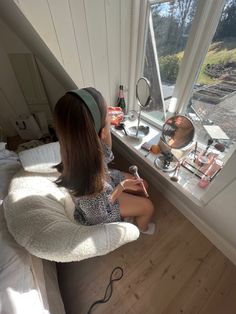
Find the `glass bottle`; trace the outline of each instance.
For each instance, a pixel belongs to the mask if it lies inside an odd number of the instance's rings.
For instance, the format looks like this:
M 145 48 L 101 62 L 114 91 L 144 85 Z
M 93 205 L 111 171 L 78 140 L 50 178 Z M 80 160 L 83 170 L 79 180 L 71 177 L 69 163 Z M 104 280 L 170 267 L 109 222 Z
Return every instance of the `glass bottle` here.
M 116 106 L 121 108 L 124 113 L 126 113 L 126 105 L 124 97 L 123 86 L 124 85 L 120 85 L 119 87 L 119 91 L 118 98 Z

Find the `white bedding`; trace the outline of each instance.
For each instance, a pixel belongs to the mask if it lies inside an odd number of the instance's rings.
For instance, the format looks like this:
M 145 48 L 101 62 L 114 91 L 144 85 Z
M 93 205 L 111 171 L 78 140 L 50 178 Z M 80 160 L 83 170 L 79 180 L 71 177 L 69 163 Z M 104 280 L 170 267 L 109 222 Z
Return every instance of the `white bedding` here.
M 13 152 L 3 149 L 5 150 L 0 150 L 0 205 L 5 196 L 6 196 L 10 181 L 13 176 L 20 168 L 20 163 L 18 157 L 18 155 Z
M 65 314 L 64 307 L 61 298 L 55 273 L 55 264 L 49 265 L 44 265 L 41 259 L 32 256 L 22 247 L 18 245 L 8 231 L 6 225 L 3 208 L 1 204 L 7 193 L 10 182 L 13 176 L 21 167 L 17 154 L 4 149 L 0 150 L 0 313 L 9 314 Z M 48 287 L 53 288 L 53 293 L 48 294 Z

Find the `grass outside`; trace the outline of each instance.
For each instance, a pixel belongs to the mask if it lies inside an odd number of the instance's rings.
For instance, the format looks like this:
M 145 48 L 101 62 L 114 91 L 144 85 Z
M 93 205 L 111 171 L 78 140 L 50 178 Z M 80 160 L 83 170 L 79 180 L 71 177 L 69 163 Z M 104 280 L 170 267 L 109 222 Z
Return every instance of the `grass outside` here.
M 230 62 L 234 62 L 236 65 L 236 38 L 228 38 L 223 41 L 219 42 L 214 42 L 210 47 L 204 61 L 201 69 L 200 72 L 197 83 L 207 85 L 214 84 L 219 82 L 219 80 L 211 77 L 205 73 L 204 72 L 205 66 L 208 64 L 221 64 L 226 65 Z M 183 57 L 183 52 L 179 52 L 181 53 L 176 54 L 180 62 L 182 62 L 181 61 Z

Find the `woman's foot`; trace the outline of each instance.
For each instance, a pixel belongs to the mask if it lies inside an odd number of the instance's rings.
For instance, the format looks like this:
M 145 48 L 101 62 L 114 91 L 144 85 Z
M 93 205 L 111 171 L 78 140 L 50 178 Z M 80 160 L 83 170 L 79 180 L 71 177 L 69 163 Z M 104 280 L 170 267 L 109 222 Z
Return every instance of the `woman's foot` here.
M 140 231 L 142 234 L 153 235 L 155 232 L 156 227 L 154 223 L 149 223 L 148 226 L 147 230 L 144 231 L 140 230 Z

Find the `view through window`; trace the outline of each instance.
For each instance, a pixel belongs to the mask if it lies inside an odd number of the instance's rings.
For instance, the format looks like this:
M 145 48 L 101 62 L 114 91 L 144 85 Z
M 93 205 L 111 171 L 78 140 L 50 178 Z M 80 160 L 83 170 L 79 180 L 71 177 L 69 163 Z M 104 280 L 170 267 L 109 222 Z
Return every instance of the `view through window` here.
M 226 139 L 222 140 L 228 144 L 236 141 L 236 129 L 235 125 L 236 121 L 236 2 L 233 0 L 227 0 L 224 7 L 218 26 L 198 76 L 197 81 L 194 87 L 192 96 L 187 110 L 195 122 L 195 126 L 200 136 L 202 133 L 204 136 L 205 129 L 202 125 L 213 125 L 217 126 L 217 132 L 220 128 L 225 134 Z M 200 123 L 196 123 L 198 119 Z
M 209 49 L 194 85 L 192 96 L 188 105 L 186 113 L 193 121 L 200 140 L 209 136 L 204 126 L 211 125 L 216 127 L 216 131 L 223 131 L 225 135 L 224 143 L 229 144 L 236 142 L 236 130 L 235 126 L 236 118 L 236 4 L 235 0 L 226 0 L 224 8 L 211 44 L 209 42 Z M 195 15 L 198 2 L 197 0 L 177 0 L 151 4 L 151 14 L 161 80 L 161 86 L 166 108 L 168 110 L 168 104 L 172 96 L 181 63 L 185 52 L 191 26 Z M 156 86 L 159 86 L 158 77 L 154 57 L 154 53 L 149 28 L 147 37 L 146 46 L 143 75 L 149 79 L 152 86 L 152 92 L 154 100 L 150 107 L 146 109 L 146 114 L 158 121 L 163 120 L 163 111 L 162 104 L 160 100 L 160 92 Z
M 178 0 L 161 3 L 156 3 L 151 5 L 151 11 L 153 28 L 155 39 L 158 60 L 161 79 L 162 84 L 161 85 L 166 108 L 168 110 L 168 104 L 173 92 L 175 85 L 181 61 L 183 56 L 189 33 L 195 13 L 197 4 L 197 0 Z M 163 119 L 163 108 L 161 107 L 160 96 L 160 92 L 156 88 L 158 80 L 155 63 L 150 31 L 149 27 L 147 37 L 145 58 L 143 75 L 149 79 L 152 87 L 152 92 L 154 100 L 150 107 L 146 110 L 152 117 L 156 117 L 157 121 Z

